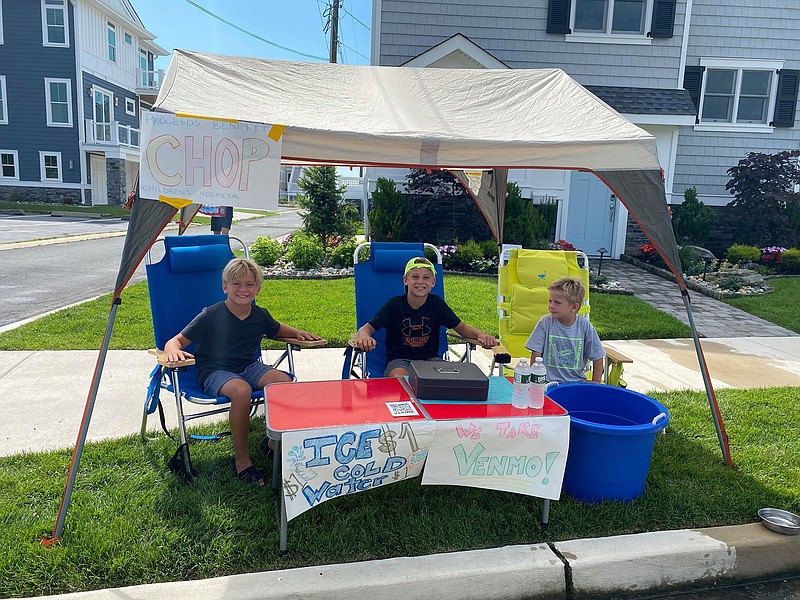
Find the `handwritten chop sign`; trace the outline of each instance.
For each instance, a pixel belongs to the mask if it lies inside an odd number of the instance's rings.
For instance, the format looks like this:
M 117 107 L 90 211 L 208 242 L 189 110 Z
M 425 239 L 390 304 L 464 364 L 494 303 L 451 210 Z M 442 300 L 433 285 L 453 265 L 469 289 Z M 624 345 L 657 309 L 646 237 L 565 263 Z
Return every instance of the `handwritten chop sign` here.
M 330 498 L 359 492 L 417 476 L 421 473 L 437 424 L 429 421 L 412 421 L 285 432 L 282 437 L 282 465 L 283 491 L 288 521 Z
M 438 422 L 436 432 L 426 463 L 422 481 L 422 485 L 459 485 L 506 491 L 558 500 L 563 480 L 569 442 L 569 416 L 548 416 L 544 417 L 522 417 Z
M 140 195 L 145 198 L 162 200 L 174 204 L 180 200 L 202 204 L 257 208 L 276 208 L 279 190 L 282 126 L 256 123 L 222 121 L 163 113 L 142 111 L 141 135 Z

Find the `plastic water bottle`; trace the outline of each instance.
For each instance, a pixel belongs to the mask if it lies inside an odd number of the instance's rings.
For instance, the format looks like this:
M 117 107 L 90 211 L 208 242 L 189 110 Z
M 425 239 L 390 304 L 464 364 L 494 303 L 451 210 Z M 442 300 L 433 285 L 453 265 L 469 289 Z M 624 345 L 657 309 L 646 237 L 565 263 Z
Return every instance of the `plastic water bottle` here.
M 530 368 L 525 358 L 521 358 L 514 370 L 514 382 L 512 400 L 512 405 L 514 408 L 523 409 L 527 408 L 528 404 L 530 373 Z
M 528 407 L 536 409 L 542 409 L 544 402 L 544 392 L 546 385 L 546 368 L 541 357 L 537 357 L 530 368 L 529 402 Z

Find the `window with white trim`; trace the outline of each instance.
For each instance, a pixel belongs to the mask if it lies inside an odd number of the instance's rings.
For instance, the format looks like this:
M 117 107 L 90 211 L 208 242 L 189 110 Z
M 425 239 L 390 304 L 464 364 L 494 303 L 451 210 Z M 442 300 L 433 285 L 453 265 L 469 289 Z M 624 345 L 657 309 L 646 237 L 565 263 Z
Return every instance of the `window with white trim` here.
M 68 79 L 59 79 L 45 78 L 46 109 L 47 115 L 47 125 L 58 127 L 72 127 L 72 110 L 71 81 Z
M 3 31 L 3 4 L 2 0 L 0 0 L 0 44 L 4 44 Z
M 43 45 L 48 46 L 69 46 L 67 10 L 66 0 L 42 0 Z
M 571 35 L 566 37 L 582 41 L 610 41 L 619 42 L 624 41 L 646 43 L 650 43 L 650 39 L 646 35 L 650 28 L 653 4 L 653 0 L 571 0 Z
M 116 44 L 117 46 L 116 37 L 116 27 L 112 22 L 107 22 L 107 45 L 108 51 L 107 55 L 109 61 L 116 62 L 116 57 L 117 51 Z
M 0 180 L 5 179 L 12 179 L 19 180 L 18 165 L 18 152 L 15 150 L 4 150 L 0 149 Z
M 40 163 L 40 171 L 41 181 L 48 181 L 61 182 L 62 180 L 61 157 L 61 152 L 47 152 L 39 151 Z
M 0 124 L 7 124 L 8 122 L 7 92 L 6 87 L 6 77 L 1 75 L 0 75 Z
M 778 82 L 777 72 L 783 65 L 782 61 L 765 61 L 734 59 L 701 59 L 701 65 L 705 67 L 701 90 L 699 112 L 699 125 L 704 125 L 741 128 L 768 127 L 773 118 Z
M 132 45 L 133 43 L 132 35 L 128 32 L 124 32 L 124 40 L 127 45 Z
M 128 115 L 135 116 L 136 112 L 136 104 L 134 100 L 130 98 L 125 98 L 125 110 Z

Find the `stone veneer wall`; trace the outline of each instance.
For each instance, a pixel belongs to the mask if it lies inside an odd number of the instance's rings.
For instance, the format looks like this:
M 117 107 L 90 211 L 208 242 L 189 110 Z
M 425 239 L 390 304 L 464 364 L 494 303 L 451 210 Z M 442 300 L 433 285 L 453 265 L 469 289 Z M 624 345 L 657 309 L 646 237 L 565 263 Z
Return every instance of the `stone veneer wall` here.
M 124 159 L 110 158 L 106 158 L 107 199 L 109 205 L 122 205 L 125 201 L 128 192 L 126 178 L 127 180 L 125 165 L 126 161 Z
M 717 218 L 712 228 L 708 241 L 702 246 L 708 249 L 717 257 L 723 257 L 728 247 L 736 242 L 733 235 L 735 224 L 733 211 L 727 206 L 717 207 L 711 206 Z M 627 233 L 624 253 L 634 257 L 637 253 L 639 247 L 649 242 L 643 231 L 629 214 L 627 224 Z
M 33 187 L 19 186 L 0 186 L 0 201 L 41 202 L 56 204 L 80 204 L 81 198 L 80 188 L 58 188 Z

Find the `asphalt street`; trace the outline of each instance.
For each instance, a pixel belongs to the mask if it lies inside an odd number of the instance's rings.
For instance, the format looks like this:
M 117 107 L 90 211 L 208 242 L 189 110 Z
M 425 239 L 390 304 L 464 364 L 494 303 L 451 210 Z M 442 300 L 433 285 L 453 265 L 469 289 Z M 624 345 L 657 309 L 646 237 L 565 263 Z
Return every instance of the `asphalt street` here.
M 652 596 L 647 596 L 647 600 L 659 598 L 670 598 L 676 600 L 800 600 L 800 577 L 796 578 L 784 578 L 763 582 L 734 586 L 726 586 L 711 590 Z
M 89 219 L 66 217 L 0 215 L 0 327 L 5 326 L 108 293 L 113 290 L 120 263 L 127 223 L 119 219 Z M 235 222 L 230 234 L 250 246 L 259 236 L 281 237 L 297 229 L 301 222 L 296 211 L 283 210 L 278 216 L 262 217 Z M 144 266 L 140 265 L 131 282 L 145 280 Z M 208 226 L 192 226 L 189 231 L 193 233 L 206 233 Z M 19 243 L 39 239 L 36 244 Z M 175 235 L 176 230 L 165 232 Z

